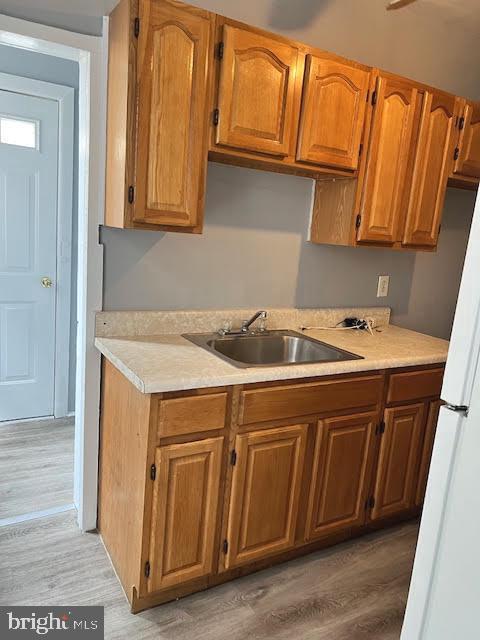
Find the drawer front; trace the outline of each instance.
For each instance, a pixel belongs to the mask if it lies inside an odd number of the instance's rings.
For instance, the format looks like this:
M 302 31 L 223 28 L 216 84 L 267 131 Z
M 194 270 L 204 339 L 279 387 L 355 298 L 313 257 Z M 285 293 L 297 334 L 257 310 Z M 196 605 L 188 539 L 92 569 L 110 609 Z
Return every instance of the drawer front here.
M 305 416 L 315 414 L 326 414 L 342 410 L 370 408 L 376 406 L 380 403 L 383 385 L 383 379 L 381 375 L 360 378 L 333 380 L 295 385 L 288 385 L 242 391 L 239 418 L 239 424 L 251 424 L 288 418 Z
M 436 369 L 406 372 L 390 375 L 387 399 L 387 403 L 412 401 L 423 398 L 440 396 L 444 372 L 444 367 Z
M 227 392 L 216 394 L 184 397 L 164 400 L 160 400 L 158 416 L 158 438 L 220 429 L 224 428 L 225 422 L 227 398 Z

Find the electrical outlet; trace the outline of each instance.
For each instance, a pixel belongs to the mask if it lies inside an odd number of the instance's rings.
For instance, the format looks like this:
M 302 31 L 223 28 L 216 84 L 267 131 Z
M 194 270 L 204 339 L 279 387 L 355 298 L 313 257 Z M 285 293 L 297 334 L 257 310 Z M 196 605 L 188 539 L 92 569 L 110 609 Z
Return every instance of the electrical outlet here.
M 378 277 L 377 297 L 384 297 L 388 296 L 390 276 L 386 275 L 382 275 Z

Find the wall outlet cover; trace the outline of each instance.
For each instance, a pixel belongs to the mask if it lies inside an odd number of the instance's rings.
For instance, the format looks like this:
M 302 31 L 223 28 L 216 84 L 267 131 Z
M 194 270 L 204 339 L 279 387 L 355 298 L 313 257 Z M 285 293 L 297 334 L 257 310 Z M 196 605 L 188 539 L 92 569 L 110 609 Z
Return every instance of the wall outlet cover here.
M 389 288 L 389 284 L 390 276 L 388 275 L 380 275 L 378 279 L 377 296 L 378 297 L 386 297 L 388 294 Z

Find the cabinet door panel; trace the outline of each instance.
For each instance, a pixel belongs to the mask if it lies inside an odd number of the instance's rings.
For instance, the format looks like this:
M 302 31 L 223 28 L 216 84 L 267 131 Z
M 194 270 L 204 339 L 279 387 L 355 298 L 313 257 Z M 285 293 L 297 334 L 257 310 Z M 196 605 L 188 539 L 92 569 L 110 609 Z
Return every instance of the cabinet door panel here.
M 239 435 L 236 439 L 237 463 L 234 469 L 228 528 L 229 549 L 226 560 L 226 567 L 228 568 L 248 562 L 291 548 L 294 544 L 307 432 L 307 425 L 294 425 Z
M 134 219 L 141 222 L 179 226 L 195 226 L 201 217 L 205 185 L 207 158 L 207 140 L 208 118 L 206 101 L 209 54 L 212 46 L 210 14 L 205 11 L 155 0 L 140 0 L 141 27 L 138 48 L 138 131 Z
M 292 46 L 249 31 L 224 25 L 224 54 L 221 64 L 219 95 L 219 121 L 216 132 L 216 140 L 217 144 L 258 152 L 281 156 L 285 156 L 289 153 L 295 94 L 295 82 L 298 51 Z
M 157 479 L 155 483 L 152 519 L 152 529 L 150 547 L 150 560 L 151 568 L 147 591 L 151 592 L 208 574 L 212 571 L 220 476 L 223 438 L 219 437 L 202 441 L 159 447 L 156 452 Z
M 473 103 L 468 101 L 465 106 L 463 125 L 459 142 L 459 156 L 455 164 L 454 173 L 476 178 L 480 178 L 480 102 Z
M 375 431 L 376 414 L 371 413 L 347 417 L 327 419 L 319 422 L 314 458 L 313 475 L 308 508 L 306 538 L 310 540 L 343 529 L 363 524 L 365 517 L 365 503 L 369 486 Z
M 330 60 L 308 55 L 306 62 L 302 112 L 300 123 L 297 160 L 349 169 L 356 169 L 358 165 L 359 151 L 364 121 L 370 74 L 366 71 L 352 67 Z
M 375 108 L 368 152 L 366 176 L 362 201 L 361 221 L 357 234 L 357 241 L 363 241 L 385 243 L 395 243 L 401 218 L 402 200 L 406 187 L 407 169 L 413 149 L 413 138 L 414 126 L 420 116 L 418 88 L 401 79 L 381 77 L 377 81 Z
M 374 494 L 375 502 L 371 515 L 372 520 L 395 514 L 413 507 L 417 482 L 417 473 L 424 422 L 424 404 L 417 404 L 408 406 L 388 409 L 385 410 L 385 431 L 382 436 Z
M 403 241 L 403 245 L 414 245 L 435 246 L 437 242 L 447 185 L 447 180 L 452 168 L 455 139 L 454 133 L 455 97 L 438 93 L 426 92 L 424 100 L 420 129 L 414 166 L 407 217 Z
M 415 501 L 416 506 L 421 506 L 424 500 L 431 460 L 439 413 L 440 408 L 442 404 L 441 399 L 430 403 L 429 407 L 421 459 Z

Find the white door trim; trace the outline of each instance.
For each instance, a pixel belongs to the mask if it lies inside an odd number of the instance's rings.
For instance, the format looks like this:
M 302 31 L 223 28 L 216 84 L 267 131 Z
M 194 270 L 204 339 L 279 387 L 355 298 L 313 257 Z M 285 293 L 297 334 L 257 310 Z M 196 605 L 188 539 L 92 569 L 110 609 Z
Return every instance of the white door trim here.
M 55 354 L 54 377 L 54 403 L 53 414 L 56 419 L 67 416 L 68 408 L 70 333 L 72 246 L 74 131 L 74 88 L 8 74 L 0 72 L 0 90 L 54 100 L 58 103 L 59 113 L 59 133 L 57 199 L 57 268 L 55 278 Z
M 0 15 L 0 43 L 31 51 L 77 61 L 79 65 L 79 165 L 78 177 L 79 191 L 78 218 L 79 228 L 78 241 L 77 320 L 76 409 L 74 487 L 74 500 L 78 513 L 78 524 L 83 531 L 96 528 L 97 512 L 98 457 L 100 382 L 100 354 L 94 346 L 95 324 L 95 312 L 102 310 L 103 264 L 103 249 L 98 240 L 98 228 L 104 217 L 107 61 L 107 38 L 88 36 Z

